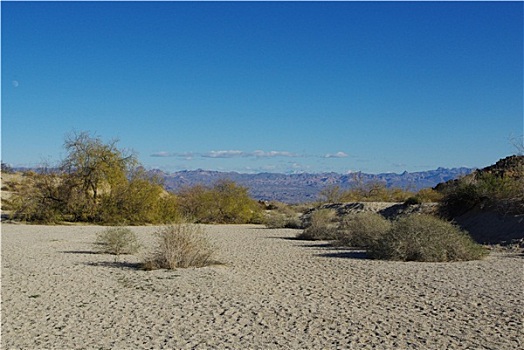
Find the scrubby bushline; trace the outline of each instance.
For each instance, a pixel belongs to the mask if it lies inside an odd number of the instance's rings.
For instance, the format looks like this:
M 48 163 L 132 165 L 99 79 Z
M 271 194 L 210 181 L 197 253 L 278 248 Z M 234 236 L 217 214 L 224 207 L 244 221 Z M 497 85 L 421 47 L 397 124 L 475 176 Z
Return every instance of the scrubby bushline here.
M 159 179 L 149 175 L 139 164 L 136 157 L 133 153 L 117 147 L 117 140 L 105 143 L 99 138 L 85 132 L 69 135 L 63 144 L 67 155 L 57 168 L 43 168 L 36 172 L 27 172 L 7 203 L 12 213 L 12 218 L 29 222 L 46 223 L 56 223 L 64 221 L 77 222 L 87 222 L 105 224 L 125 223 L 130 224 L 160 223 L 169 222 L 178 217 L 174 206 L 175 197 L 164 190 Z
M 277 229 L 278 228 L 288 228 L 297 229 L 303 227 L 300 218 L 306 207 L 298 205 L 290 205 L 283 203 L 274 201 L 270 202 L 259 201 L 259 203 L 262 207 L 264 211 L 263 222 L 267 228 Z
M 478 170 L 473 173 L 462 178 L 437 185 L 434 189 L 441 193 L 443 197 L 441 201 L 441 214 L 451 219 L 461 215 L 475 208 L 482 209 L 486 208 L 495 210 L 502 215 L 524 215 L 524 155 L 515 155 L 500 160 L 494 165 Z
M 320 191 L 319 196 L 320 203 L 336 203 L 359 202 L 399 202 L 418 203 L 437 202 L 441 199 L 442 195 L 433 189 L 428 188 L 422 189 L 417 192 L 397 187 L 388 188 L 385 183 L 379 182 L 373 182 L 363 183 L 358 181 L 351 189 L 343 189 L 337 185 L 333 185 L 327 186 Z
M 181 216 L 200 223 L 262 223 L 261 209 L 255 200 L 249 197 L 247 189 L 227 180 L 219 181 L 209 188 L 201 186 L 187 188 L 176 194 L 166 191 L 160 178 L 148 172 L 141 166 L 133 153 L 117 147 L 117 141 L 104 143 L 100 138 L 85 132 L 66 137 L 64 145 L 67 155 L 58 167 L 26 172 L 18 183 L 8 184 L 12 193 L 9 199 L 3 200 L 3 209 L 11 212 L 11 219 L 33 223 L 85 222 L 111 225 L 124 223 L 130 225 L 153 224 L 166 224 L 178 221 Z
M 393 220 L 388 220 L 378 213 L 370 212 L 360 212 L 337 216 L 335 211 L 331 209 L 321 209 L 312 213 L 309 223 L 303 232 L 297 235 L 298 239 L 319 240 L 331 240 L 336 245 L 365 248 L 371 258 L 390 260 L 440 262 L 474 260 L 480 259 L 488 252 L 483 246 L 473 241 L 469 234 L 449 222 L 431 215 L 423 214 L 409 214 L 400 216 Z

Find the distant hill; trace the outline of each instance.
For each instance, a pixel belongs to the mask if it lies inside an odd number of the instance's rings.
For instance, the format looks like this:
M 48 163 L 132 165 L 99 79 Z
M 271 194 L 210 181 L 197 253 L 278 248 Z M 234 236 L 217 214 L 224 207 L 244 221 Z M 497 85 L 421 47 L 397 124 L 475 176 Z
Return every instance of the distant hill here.
M 360 172 L 348 174 L 329 173 L 313 174 L 304 173 L 300 174 L 283 174 L 271 173 L 245 174 L 234 172 L 224 172 L 200 170 L 190 171 L 182 171 L 168 174 L 158 170 L 151 171 L 165 180 L 165 186 L 167 190 L 175 192 L 184 187 L 198 185 L 211 185 L 221 179 L 228 179 L 248 188 L 252 197 L 258 200 L 273 200 L 288 203 L 303 203 L 317 200 L 319 191 L 330 185 L 337 185 L 346 190 L 359 183 L 378 182 L 384 183 L 388 187 L 397 187 L 414 190 L 436 186 L 437 184 L 449 181 L 471 173 L 475 169 L 465 168 L 455 168 L 451 169 L 439 168 L 431 171 L 395 174 L 396 173 L 368 174 Z

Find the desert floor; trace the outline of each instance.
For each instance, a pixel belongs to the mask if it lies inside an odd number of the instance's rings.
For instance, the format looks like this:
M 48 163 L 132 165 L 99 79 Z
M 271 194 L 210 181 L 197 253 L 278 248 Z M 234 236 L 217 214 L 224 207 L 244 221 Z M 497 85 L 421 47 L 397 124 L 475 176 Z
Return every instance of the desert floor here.
M 523 348 L 524 282 L 524 258 L 516 254 L 493 253 L 483 261 L 452 263 L 428 263 L 376 261 L 367 259 L 364 252 L 332 248 L 324 242 L 295 241 L 297 231 L 284 229 L 271 230 L 258 226 L 205 226 L 206 233 L 217 248 L 216 259 L 224 264 L 198 269 L 144 271 L 137 268 L 142 256 L 125 255 L 117 263 L 111 255 L 97 254 L 93 244 L 96 234 L 104 228 L 93 226 L 36 226 L 3 224 L 1 228 L 2 259 L 1 294 L 2 301 L 1 340 L 2 349 L 510 349 Z M 133 227 L 146 251 L 154 246 L 153 233 L 158 227 Z

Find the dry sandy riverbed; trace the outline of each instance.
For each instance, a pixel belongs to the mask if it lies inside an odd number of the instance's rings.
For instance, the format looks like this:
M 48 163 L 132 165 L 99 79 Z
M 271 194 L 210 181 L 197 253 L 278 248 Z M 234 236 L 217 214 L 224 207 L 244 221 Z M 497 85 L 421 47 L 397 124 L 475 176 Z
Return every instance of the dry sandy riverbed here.
M 515 349 L 523 347 L 523 257 L 492 252 L 484 261 L 449 263 L 384 262 L 365 259 L 365 254 L 332 248 L 321 242 L 293 241 L 296 231 L 283 229 L 271 230 L 258 226 L 205 226 L 205 230 L 217 248 L 217 259 L 225 264 L 200 269 L 144 271 L 135 268 L 140 256 L 123 256 L 117 264 L 110 255 L 94 254 L 93 242 L 101 227 L 85 226 L 34 226 L 2 224 L 2 349 Z M 145 247 L 152 247 L 154 227 L 132 227 Z

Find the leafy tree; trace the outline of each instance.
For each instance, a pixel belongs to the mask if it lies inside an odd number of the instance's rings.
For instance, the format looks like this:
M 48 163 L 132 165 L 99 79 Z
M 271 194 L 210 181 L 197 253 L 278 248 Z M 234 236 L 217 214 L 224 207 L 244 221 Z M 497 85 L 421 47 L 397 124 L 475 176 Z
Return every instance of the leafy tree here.
M 128 171 L 138 164 L 137 157 L 133 154 L 128 154 L 123 150 L 117 148 L 117 139 L 105 144 L 98 136 L 97 138 L 86 132 L 70 134 L 65 140 L 64 147 L 67 152 L 67 157 L 62 161 L 61 168 L 64 173 L 68 174 L 68 187 L 75 190 L 75 196 L 84 196 L 79 200 L 84 204 L 82 208 L 86 211 L 87 217 L 91 217 L 95 214 L 99 201 L 99 196 L 101 192 L 110 192 L 116 188 L 126 183 L 126 175 Z
M 197 222 L 204 223 L 232 223 L 234 224 L 254 222 L 261 217 L 261 210 L 256 202 L 249 196 L 247 188 L 238 185 L 234 182 L 229 180 L 219 180 L 211 187 L 207 187 L 199 185 L 181 190 L 178 194 L 180 209 L 182 213 L 185 217 Z
M 249 196 L 247 188 L 236 184 L 235 182 L 228 180 L 218 180 L 211 191 L 214 204 L 214 220 L 219 223 L 245 223 L 252 222 L 259 208 L 256 202 Z
M 211 203 L 210 192 L 208 188 L 202 185 L 194 185 L 196 186 L 182 188 L 178 193 L 178 203 L 181 214 L 189 221 L 199 222 L 203 222 L 208 215 L 208 211 Z
M 138 162 L 135 155 L 118 148 L 115 140 L 105 144 L 100 138 L 91 136 L 88 132 L 68 136 L 64 144 L 67 154 L 58 171 L 42 171 L 38 173 L 27 174 L 18 191 L 13 195 L 12 204 L 15 218 L 38 222 L 77 221 L 81 222 L 122 223 L 126 222 L 132 224 L 171 222 L 177 218 L 176 197 L 164 190 L 160 179 L 149 176 L 143 168 L 137 166 Z
M 137 168 L 128 174 L 128 180 L 105 193 L 101 195 L 101 213 L 103 222 L 138 224 L 146 222 L 151 223 L 162 223 L 174 221 L 177 217 L 176 208 L 176 202 L 173 195 L 165 191 L 159 178 L 153 176 L 149 176 L 143 168 Z
M 65 207 L 63 188 L 60 185 L 63 180 L 59 174 L 42 171 L 38 173 L 34 172 L 29 172 L 25 173 L 21 182 L 17 185 L 14 193 L 9 202 L 15 219 L 26 221 L 33 221 L 45 223 L 54 223 L 63 220 L 63 214 Z

